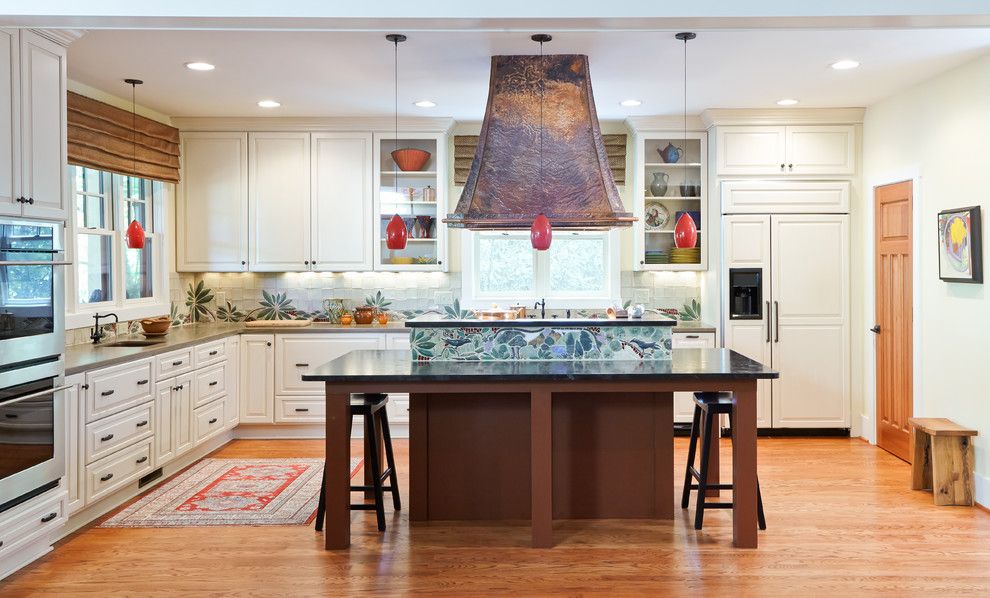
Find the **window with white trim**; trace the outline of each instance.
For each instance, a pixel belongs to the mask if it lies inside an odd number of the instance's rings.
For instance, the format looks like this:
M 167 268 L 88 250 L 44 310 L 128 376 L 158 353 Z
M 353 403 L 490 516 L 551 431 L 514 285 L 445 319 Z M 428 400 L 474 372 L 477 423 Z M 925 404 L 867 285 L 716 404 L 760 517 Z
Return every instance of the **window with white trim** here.
M 609 305 L 619 301 L 619 258 L 618 237 L 616 232 L 563 231 L 554 233 L 552 245 L 545 253 L 532 249 L 529 232 L 484 231 L 480 232 L 466 232 L 463 238 L 464 254 L 464 282 L 462 302 L 466 307 L 485 307 L 493 303 L 505 304 L 519 302 L 527 304 L 539 298 L 546 298 L 548 308 L 589 308 Z
M 83 326 L 95 311 L 118 310 L 121 321 L 169 312 L 165 273 L 167 268 L 163 246 L 163 210 L 166 188 L 163 182 L 122 175 L 80 166 L 70 166 L 73 208 L 69 239 L 74 264 L 71 282 L 67 285 L 66 302 L 68 310 L 67 327 Z M 141 250 L 126 247 L 126 230 L 132 220 L 139 222 L 146 232 L 145 246 Z

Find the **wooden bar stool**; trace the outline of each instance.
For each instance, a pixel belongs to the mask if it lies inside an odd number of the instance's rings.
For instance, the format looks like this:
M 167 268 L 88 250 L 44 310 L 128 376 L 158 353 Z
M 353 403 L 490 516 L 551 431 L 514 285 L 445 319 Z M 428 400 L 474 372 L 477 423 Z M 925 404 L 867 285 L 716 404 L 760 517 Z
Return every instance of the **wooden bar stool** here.
M 913 430 L 912 489 L 933 490 L 934 502 L 938 506 L 954 505 L 973 506 L 975 490 L 974 481 L 974 449 L 971 437 L 979 435 L 976 429 L 968 429 L 945 418 L 910 418 L 909 425 Z
M 699 392 L 694 394 L 695 406 L 689 443 L 689 448 L 681 506 L 685 509 L 689 508 L 690 490 L 697 490 L 695 524 L 695 530 L 701 530 L 703 526 L 704 511 L 709 508 L 730 509 L 734 506 L 732 502 L 707 502 L 705 498 L 708 490 L 733 490 L 733 484 L 709 484 L 709 459 L 714 426 L 717 425 L 717 416 L 723 414 L 728 415 L 730 428 L 732 424 L 733 395 L 729 392 Z M 757 479 L 757 508 L 759 529 L 766 530 L 766 524 L 760 488 Z M 701 461 L 700 470 L 694 467 L 695 458 L 697 453 L 699 436 L 703 439 L 701 443 Z M 697 484 L 691 483 L 696 480 Z
M 370 469 L 371 485 L 350 485 L 350 491 L 371 492 L 374 504 L 359 503 L 350 505 L 351 510 L 376 510 L 379 531 L 385 531 L 384 498 L 384 491 L 391 491 L 394 509 L 401 510 L 401 504 L 390 433 L 385 406 L 388 401 L 388 394 L 352 394 L 350 405 L 350 416 L 364 416 L 365 435 L 366 441 L 365 467 Z M 322 531 L 325 515 L 326 481 L 324 476 L 321 488 L 315 524 L 316 531 Z M 379 450 L 383 440 L 387 468 L 382 472 Z M 388 486 L 382 486 L 386 479 L 390 480 Z

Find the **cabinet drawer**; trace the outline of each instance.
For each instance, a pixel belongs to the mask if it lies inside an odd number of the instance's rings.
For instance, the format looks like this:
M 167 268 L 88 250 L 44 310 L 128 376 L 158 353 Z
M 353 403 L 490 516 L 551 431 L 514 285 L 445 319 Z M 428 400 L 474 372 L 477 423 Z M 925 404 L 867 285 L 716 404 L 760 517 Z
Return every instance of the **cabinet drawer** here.
M 91 464 L 86 467 L 86 494 L 88 503 L 101 499 L 140 477 L 153 469 L 152 456 L 153 439 L 150 438 L 131 447 L 121 450 Z
M 86 374 L 86 384 L 88 388 L 86 399 L 86 421 L 89 423 L 150 400 L 154 386 L 151 382 L 152 374 L 152 363 L 150 359 L 145 359 L 91 372 Z
M 194 353 L 194 364 L 197 368 L 218 363 L 227 359 L 226 348 L 226 339 L 218 341 L 210 342 L 196 347 Z
M 303 334 L 281 334 L 276 336 L 275 357 L 275 395 L 315 396 L 324 394 L 324 384 L 317 382 L 302 382 L 301 375 L 305 372 L 354 350 L 367 349 L 385 349 L 384 333 L 353 333 L 319 334 L 305 333 Z
M 721 200 L 724 213 L 739 214 L 751 213 L 755 214 L 778 213 L 846 213 L 849 209 L 850 185 L 849 181 L 811 181 L 738 180 L 721 182 Z
M 150 437 L 155 431 L 154 401 L 151 401 L 128 410 L 87 425 L 85 438 L 86 456 L 86 463 L 90 463 L 108 455 L 117 450 L 139 440 Z
M 409 334 L 399 333 L 388 333 L 386 336 L 386 348 L 390 350 L 411 350 L 410 339 Z
M 225 427 L 225 410 L 226 398 L 221 398 L 198 408 L 194 410 L 193 420 L 194 430 L 194 444 L 197 445 L 221 432 Z
M 688 333 L 681 332 L 672 334 L 672 349 L 691 348 L 715 348 L 715 334 L 710 332 Z
M 156 368 L 156 380 L 160 380 L 182 374 L 192 370 L 193 366 L 193 348 L 190 347 L 157 356 L 155 360 Z
M 67 493 L 60 492 L 34 505 L 35 499 L 6 513 L 7 517 L 0 522 L 0 560 L 15 553 L 20 546 L 56 529 L 62 526 L 67 519 L 65 504 Z
M 284 423 L 299 422 L 325 422 L 326 408 L 325 399 L 313 399 L 289 397 L 276 397 L 275 421 Z
M 226 370 L 226 364 L 223 363 L 198 371 L 194 373 L 194 405 L 197 407 L 201 406 L 224 395 L 227 391 L 226 384 L 227 377 Z
M 389 400 L 386 406 L 387 413 L 390 424 L 395 423 L 407 423 L 409 420 L 409 395 L 404 393 L 400 394 L 396 393 L 389 393 Z

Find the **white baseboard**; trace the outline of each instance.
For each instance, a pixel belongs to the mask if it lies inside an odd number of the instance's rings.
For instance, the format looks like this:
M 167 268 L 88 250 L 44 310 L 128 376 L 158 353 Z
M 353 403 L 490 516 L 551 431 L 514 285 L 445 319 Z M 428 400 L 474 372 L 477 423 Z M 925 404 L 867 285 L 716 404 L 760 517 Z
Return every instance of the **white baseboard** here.
M 986 508 L 990 508 L 990 477 L 983 476 L 974 472 L 974 479 L 975 501 L 982 506 Z
M 866 440 L 871 444 L 876 444 L 875 431 L 873 427 L 871 418 L 866 414 L 861 414 L 860 419 L 859 437 L 860 437 Z

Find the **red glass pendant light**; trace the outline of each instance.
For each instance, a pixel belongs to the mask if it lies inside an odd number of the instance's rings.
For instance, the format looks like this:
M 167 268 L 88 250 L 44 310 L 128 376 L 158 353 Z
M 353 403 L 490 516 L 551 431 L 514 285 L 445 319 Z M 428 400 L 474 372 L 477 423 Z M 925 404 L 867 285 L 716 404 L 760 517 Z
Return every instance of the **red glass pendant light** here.
M 389 250 L 400 250 L 405 249 L 408 237 L 408 231 L 404 220 L 396 213 L 390 220 L 386 228 L 386 245 Z
M 127 247 L 131 249 L 143 249 L 145 246 L 145 242 L 146 236 L 145 231 L 139 222 L 133 219 L 127 228 L 126 235 Z
M 531 243 L 533 248 L 540 251 L 545 251 L 551 246 L 552 238 L 552 227 L 549 219 L 542 213 L 535 218 L 531 227 Z
M 676 248 L 692 248 L 696 246 L 697 240 L 697 229 L 693 218 L 687 213 L 683 213 L 678 220 L 675 226 L 674 240 Z

